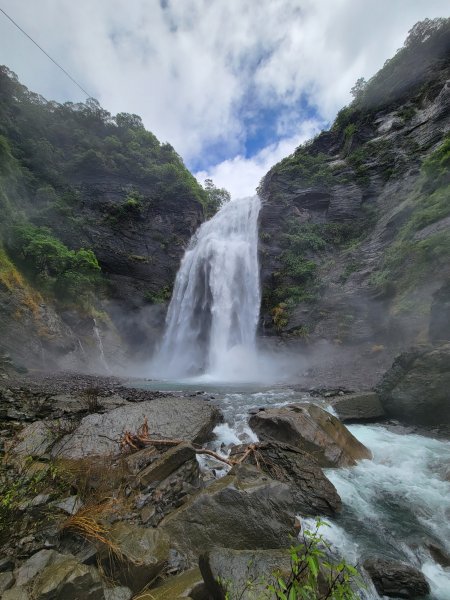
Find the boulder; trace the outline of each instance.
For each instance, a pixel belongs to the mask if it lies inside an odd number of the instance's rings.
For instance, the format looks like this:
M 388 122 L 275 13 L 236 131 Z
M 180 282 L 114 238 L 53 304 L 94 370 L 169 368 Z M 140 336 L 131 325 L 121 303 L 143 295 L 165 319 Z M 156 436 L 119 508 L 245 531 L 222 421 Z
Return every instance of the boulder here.
M 366 570 L 373 582 L 378 593 L 382 596 L 407 599 L 425 596 L 430 593 L 430 586 L 421 571 L 409 565 L 399 561 L 387 560 L 379 558 L 367 559 L 363 564 L 364 569 Z
M 169 559 L 169 541 L 162 531 L 150 528 L 144 528 L 123 522 L 118 522 L 111 527 L 108 537 L 118 550 L 118 554 L 111 553 L 107 548 L 103 548 L 98 555 L 106 574 L 116 581 L 136 592 L 142 590 L 147 584 L 164 571 Z
M 155 461 L 138 474 L 134 481 L 133 486 L 141 491 L 135 496 L 134 505 L 139 512 L 142 522 L 147 526 L 157 526 L 163 518 L 186 501 L 189 495 L 197 492 L 203 485 L 203 481 L 200 475 L 200 467 L 193 447 L 189 444 L 182 444 L 172 448 L 163 454 Z
M 238 598 L 242 600 L 271 600 L 274 596 L 273 592 L 267 590 L 267 585 L 274 581 L 274 572 L 289 573 L 291 565 L 290 554 L 288 550 L 237 550 L 225 548 L 216 548 L 201 555 L 199 561 L 200 568 L 207 590 L 212 598 L 216 600 L 225 600 L 225 598 Z
M 345 423 L 367 423 L 381 420 L 386 417 L 378 395 L 374 392 L 358 392 L 335 397 L 329 401 L 341 421 Z
M 188 461 L 196 460 L 196 455 L 194 447 L 190 444 L 186 443 L 182 443 L 169 449 L 156 460 L 138 473 L 137 480 L 138 486 L 145 487 L 157 481 L 162 481 L 181 466 Z
M 105 600 L 129 600 L 133 597 L 133 593 L 128 587 L 122 586 L 117 587 L 109 588 L 104 588 L 104 592 Z
M 30 600 L 30 597 L 25 587 L 19 586 L 15 586 L 3 592 L 2 597 L 1 595 L 2 600 Z
M 8 556 L 4 556 L 3 558 L 0 558 L 0 572 L 8 571 L 14 569 L 15 562 L 13 558 Z
M 196 600 L 209 600 L 210 596 L 207 594 L 199 568 L 197 567 L 170 578 L 161 586 L 150 590 L 147 594 L 140 595 L 140 600 L 179 600 L 188 598 Z
M 7 571 L 0 573 L 0 596 L 5 591 L 9 589 L 13 586 L 15 580 L 14 577 L 13 573 L 10 571 Z
M 450 433 L 450 404 L 449 400 L 450 378 L 450 343 L 446 343 L 435 346 L 428 346 L 413 349 L 398 356 L 389 370 L 385 374 L 377 387 L 383 407 L 388 417 L 396 419 L 407 425 L 440 427 L 444 432 Z
M 204 490 L 191 497 L 186 503 L 162 521 L 160 528 L 167 533 L 188 556 L 192 558 L 217 545 L 238 549 L 273 548 L 287 547 L 291 542 L 291 537 L 294 533 L 294 519 L 297 509 L 294 493 L 290 485 L 272 479 L 251 465 L 241 465 L 232 469 L 228 475 L 216 481 Z
M 20 464 L 24 462 L 28 457 L 39 458 L 46 454 L 57 439 L 57 435 L 52 422 L 36 421 L 36 422 L 26 425 L 8 445 L 8 450 L 12 462 Z
M 79 563 L 73 556 L 66 555 L 63 559 L 44 568 L 35 578 L 32 587 L 32 596 L 34 600 L 58 600 L 62 598 L 65 600 L 104 600 L 104 594 L 100 576 L 96 568 Z
M 327 467 L 352 466 L 358 460 L 371 458 L 371 452 L 353 436 L 347 428 L 334 416 L 312 403 L 299 403 L 261 411 L 250 417 L 249 423 L 251 427 L 263 441 L 270 440 L 289 444 L 313 455 L 317 460 L 320 466 Z
M 292 484 L 292 489 L 299 512 L 304 516 L 327 515 L 332 516 L 341 510 L 341 500 L 334 486 L 324 474 L 317 461 L 312 455 L 298 448 L 285 444 L 274 442 L 265 442 L 259 444 L 257 452 L 260 457 L 259 462 L 261 469 L 274 479 Z M 242 445 L 233 448 L 230 455 L 231 458 L 239 458 L 248 446 Z M 248 459 L 250 463 L 255 464 L 254 454 L 251 454 Z
M 209 438 L 216 424 L 221 420 L 222 416 L 219 410 L 203 400 L 194 398 L 168 397 L 137 403 L 130 403 L 103 414 L 91 414 L 86 416 L 74 432 L 66 436 L 54 446 L 52 452 L 55 457 L 76 459 L 94 455 L 108 455 L 118 451 L 117 441 L 125 430 L 136 432 L 147 417 L 151 435 L 164 438 L 179 439 L 190 442 L 200 443 Z
M 65 560 L 67 556 L 57 552 L 54 550 L 49 550 L 43 549 L 33 555 L 23 563 L 20 567 L 16 569 L 14 573 L 17 586 L 25 586 L 29 584 L 37 574 L 44 570 L 47 566 L 52 565 Z

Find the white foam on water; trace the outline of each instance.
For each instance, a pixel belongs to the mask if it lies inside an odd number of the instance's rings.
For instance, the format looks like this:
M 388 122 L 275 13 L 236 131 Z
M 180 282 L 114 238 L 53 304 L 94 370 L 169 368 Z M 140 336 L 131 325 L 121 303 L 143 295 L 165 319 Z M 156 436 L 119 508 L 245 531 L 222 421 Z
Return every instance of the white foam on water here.
M 355 467 L 343 469 L 328 469 L 326 474 L 335 486 L 343 502 L 343 515 L 338 522 L 349 537 L 369 554 L 381 554 L 402 560 L 421 568 L 429 580 L 432 590 L 432 597 L 441 600 L 449 598 L 441 592 L 446 588 L 450 590 L 450 571 L 443 569 L 432 561 L 426 548 L 427 543 L 437 543 L 448 552 L 450 548 L 450 482 L 446 480 L 446 466 L 450 459 L 450 443 L 417 435 L 400 435 L 380 426 L 355 425 L 349 427 L 352 433 L 373 452 L 373 460 L 360 461 Z

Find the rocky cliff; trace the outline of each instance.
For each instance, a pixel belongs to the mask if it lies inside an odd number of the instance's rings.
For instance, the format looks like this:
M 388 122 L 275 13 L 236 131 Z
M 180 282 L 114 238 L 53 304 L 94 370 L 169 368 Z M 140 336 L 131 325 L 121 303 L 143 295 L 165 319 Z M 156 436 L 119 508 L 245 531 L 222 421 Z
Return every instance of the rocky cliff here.
M 113 117 L 92 99 L 83 104 L 49 102 L 26 89 L 7 68 L 0 68 L 0 205 L 2 216 L 0 227 L 0 351 L 10 353 L 17 362 L 40 367 L 72 366 L 85 369 L 105 369 L 105 358 L 112 368 L 131 357 L 148 357 L 164 323 L 165 308 L 184 248 L 204 217 L 205 193 L 169 144 L 162 144 L 144 128 L 139 117 L 123 113 Z
M 340 111 L 333 126 L 274 166 L 261 182 L 260 191 L 263 201 L 260 229 L 260 258 L 262 271 L 263 303 L 261 315 L 261 333 L 267 336 L 276 335 L 305 344 L 325 341 L 340 348 L 356 346 L 361 353 L 392 355 L 412 342 L 425 342 L 432 338 L 448 339 L 450 328 L 448 313 L 450 265 L 450 19 L 421 22 L 414 27 L 404 45 L 369 82 L 358 82 L 354 89 L 355 101 Z

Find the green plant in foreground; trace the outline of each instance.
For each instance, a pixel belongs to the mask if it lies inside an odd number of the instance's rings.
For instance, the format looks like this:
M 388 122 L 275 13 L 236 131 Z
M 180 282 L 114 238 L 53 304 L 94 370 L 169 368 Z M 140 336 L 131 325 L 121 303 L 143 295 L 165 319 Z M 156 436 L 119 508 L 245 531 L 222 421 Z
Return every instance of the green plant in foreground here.
M 288 572 L 275 572 L 259 581 L 250 576 L 244 590 L 234 591 L 232 582 L 218 581 L 222 587 L 226 587 L 225 600 L 237 600 L 244 597 L 249 597 L 259 600 L 353 600 L 359 598 L 357 590 L 363 588 L 363 581 L 356 568 L 344 560 L 334 561 L 330 558 L 330 545 L 319 530 L 328 524 L 318 519 L 314 530 L 305 529 L 301 542 L 290 549 L 290 568 Z
M 278 576 L 269 588 L 274 594 L 274 598 L 279 600 L 352 600 L 358 597 L 354 589 L 355 584 L 361 586 L 361 579 L 355 567 L 342 560 L 336 563 L 330 561 L 328 557 L 330 546 L 319 532 L 320 527 L 324 525 L 323 521 L 317 520 L 315 530 L 305 530 L 301 544 L 291 547 L 291 572 L 287 576 Z

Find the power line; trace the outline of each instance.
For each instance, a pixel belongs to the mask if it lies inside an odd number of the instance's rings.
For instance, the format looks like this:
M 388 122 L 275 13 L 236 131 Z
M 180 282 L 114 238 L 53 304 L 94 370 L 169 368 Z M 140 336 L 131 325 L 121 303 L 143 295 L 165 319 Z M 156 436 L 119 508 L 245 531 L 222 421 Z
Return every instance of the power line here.
M 24 30 L 23 28 L 0 7 L 0 11 L 36 46 L 73 82 L 88 98 L 92 96 L 68 73 L 56 60 L 55 60 Z

